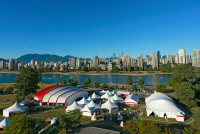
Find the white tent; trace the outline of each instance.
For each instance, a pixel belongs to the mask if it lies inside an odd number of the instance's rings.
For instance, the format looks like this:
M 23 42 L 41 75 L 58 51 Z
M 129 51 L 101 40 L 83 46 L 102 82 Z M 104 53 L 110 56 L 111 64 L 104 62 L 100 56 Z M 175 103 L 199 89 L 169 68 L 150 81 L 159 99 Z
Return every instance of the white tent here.
M 91 107 L 91 108 L 86 105 L 85 105 L 83 109 L 81 109 L 82 113 L 82 115 L 87 116 L 92 116 L 92 111 L 94 111 L 94 107 Z
M 112 103 L 116 104 L 118 101 L 113 99 L 113 97 L 109 99 L 111 103 Z
M 70 104 L 72 105 L 67 106 L 66 111 L 67 112 L 77 109 L 81 109 L 84 108 L 75 101 L 73 102 L 75 103 Z
M 93 100 L 92 99 L 90 95 L 87 99 L 89 101 Z
M 31 103 L 31 101 L 26 98 L 19 104 L 22 105 L 26 105 Z
M 109 109 L 109 113 L 117 112 L 118 110 L 118 106 L 116 104 L 112 103 L 111 102 L 109 99 L 108 101 L 103 104 L 102 103 L 101 109 Z
M 123 99 L 116 94 L 113 96 L 113 100 L 117 101 L 119 103 L 123 103 Z
M 98 93 L 101 95 L 102 95 L 106 93 L 106 92 L 107 91 L 103 90 Z
M 145 101 L 147 102 L 146 105 L 147 116 L 150 116 L 152 114 L 157 115 L 155 116 L 161 117 L 174 118 L 178 120 L 176 121 L 184 121 L 184 119 L 185 113 L 176 105 L 172 99 L 165 95 L 161 93 L 157 93 L 159 92 L 153 94 L 147 98 L 146 99 Z
M 100 99 L 102 97 L 98 95 L 94 92 L 91 96 L 91 97 L 93 100 Z
M 130 95 L 132 93 L 125 91 L 117 91 L 117 94 L 122 95 L 122 94 L 126 95 Z
M 28 108 L 28 107 L 20 105 L 17 101 L 16 103 L 8 108 L 3 110 L 3 116 L 8 117 L 9 117 L 9 114 L 15 112 L 21 112 L 26 109 Z
M 112 98 L 112 94 L 111 96 L 107 91 L 105 94 L 101 96 L 101 98 L 108 99 Z
M 108 91 L 106 91 L 109 95 L 113 96 L 112 91 L 111 93 L 108 89 Z
M 8 126 L 10 123 L 10 119 L 9 121 L 6 117 L 4 120 L 0 122 L 0 128 L 2 128 Z
M 90 108 L 92 108 L 96 109 L 101 108 L 101 105 L 100 104 L 96 104 L 93 100 L 91 102 L 86 105 Z
M 80 101 L 76 102 L 80 105 L 83 106 L 83 107 L 89 103 L 91 102 L 85 99 L 87 98 L 83 97 Z
M 132 95 L 128 95 L 125 100 L 124 103 L 127 104 L 136 104 L 137 105 L 139 100 L 139 96 L 138 96 L 134 94 L 130 94 Z

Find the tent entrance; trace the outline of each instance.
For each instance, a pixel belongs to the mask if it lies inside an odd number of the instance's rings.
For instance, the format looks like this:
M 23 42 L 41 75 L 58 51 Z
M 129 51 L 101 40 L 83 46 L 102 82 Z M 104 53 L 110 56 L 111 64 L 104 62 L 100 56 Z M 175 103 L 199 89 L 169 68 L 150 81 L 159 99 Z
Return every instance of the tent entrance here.
M 148 116 L 155 116 L 155 113 L 153 112 Z

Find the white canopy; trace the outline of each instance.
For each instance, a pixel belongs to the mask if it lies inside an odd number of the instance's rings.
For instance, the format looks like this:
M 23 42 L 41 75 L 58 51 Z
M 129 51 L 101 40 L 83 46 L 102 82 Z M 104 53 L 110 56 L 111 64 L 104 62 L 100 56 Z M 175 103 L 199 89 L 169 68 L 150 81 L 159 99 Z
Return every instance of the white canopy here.
M 76 109 L 80 109 L 84 108 L 75 101 L 74 102 L 74 103 L 68 106 L 67 105 L 66 112 L 68 112 Z
M 118 107 L 116 104 L 112 103 L 111 102 L 109 99 L 108 101 L 103 104 L 102 103 L 101 109 L 110 109 Z
M 146 104 L 152 101 L 157 100 L 164 100 L 162 99 L 167 100 L 174 102 L 173 101 L 170 97 L 169 97 L 166 95 L 159 92 L 157 92 L 153 94 L 145 99 Z
M 80 110 L 83 112 L 82 115 L 89 116 L 93 115 L 92 114 L 93 109 L 94 111 L 94 107 L 91 107 L 91 108 L 86 105 L 85 105 L 83 109 Z
M 92 99 L 90 95 L 87 99 L 89 101 L 93 100 Z
M 19 104 L 21 105 L 25 105 L 31 103 L 31 101 L 26 98 Z
M 123 99 L 116 94 L 113 96 L 113 100 L 120 102 L 123 102 Z
M 90 108 L 92 108 L 96 109 L 101 108 L 101 105 L 100 104 L 96 104 L 93 100 L 91 102 L 86 105 Z
M 83 97 L 80 101 L 77 102 L 79 105 L 84 106 L 88 104 L 89 103 L 91 102 L 85 99 L 87 98 Z
M 111 96 L 107 91 L 105 94 L 100 97 L 103 98 L 108 99 L 112 98 L 112 94 Z
M 125 100 L 124 103 L 129 104 L 138 104 L 139 98 L 140 97 L 134 94 L 130 94 L 132 95 L 128 95 Z
M 102 97 L 98 95 L 94 92 L 91 96 L 91 97 L 93 100 L 101 98 Z
M 111 103 L 112 103 L 116 104 L 118 101 L 113 99 L 113 97 L 109 99 Z
M 109 89 L 108 91 L 105 92 L 112 96 L 113 95 L 111 91 L 110 93 Z
M 16 103 L 8 108 L 3 110 L 3 116 L 8 117 L 9 117 L 9 113 L 17 112 L 21 112 L 26 109 L 28 108 L 28 107 L 20 105 L 17 101 Z
M 2 128 L 8 126 L 10 123 L 10 119 L 9 121 L 6 117 L 4 120 L 0 122 L 0 128 Z

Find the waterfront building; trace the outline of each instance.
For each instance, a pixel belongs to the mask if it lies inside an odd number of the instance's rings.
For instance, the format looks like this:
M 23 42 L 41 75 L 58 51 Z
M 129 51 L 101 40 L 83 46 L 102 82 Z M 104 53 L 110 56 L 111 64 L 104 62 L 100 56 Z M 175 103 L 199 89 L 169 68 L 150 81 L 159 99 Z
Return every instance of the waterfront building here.
M 140 55 L 137 59 L 137 65 L 140 69 L 141 66 L 143 69 L 143 57 Z
M 146 55 L 146 59 L 150 57 L 149 55 Z
M 64 63 L 61 61 L 58 62 L 59 66 L 60 65 Z M 74 59 L 75 59 L 75 58 L 74 57 Z
M 108 71 L 111 71 L 112 69 L 112 65 L 109 61 L 108 67 Z
M 105 71 L 106 69 L 106 65 L 104 64 L 100 64 L 97 66 L 101 68 L 101 70 Z
M 123 55 L 122 59 L 123 65 L 123 66 L 127 66 L 128 60 L 128 55 Z
M 155 51 L 152 55 L 152 66 L 153 70 L 155 66 L 156 67 L 158 68 L 158 55 Z
M 71 69 L 75 69 L 76 65 L 76 59 L 74 58 L 69 58 L 69 68 Z
M 116 61 L 116 65 L 120 65 L 120 60 L 121 62 L 120 58 L 117 58 Z
M 158 60 L 161 59 L 161 55 L 159 50 L 157 50 Z
M 175 58 L 175 62 L 176 64 L 179 63 L 179 53 L 178 53 L 173 57 Z
M 87 63 L 87 60 L 84 60 L 84 65 L 88 64 Z
M 53 67 L 57 67 L 58 64 L 56 63 L 58 62 L 54 63 Z
M 123 52 L 121 52 L 119 53 L 119 57 L 122 61 Z
M 41 61 L 41 65 L 44 65 L 44 61 Z
M 81 63 L 82 59 L 83 58 L 79 57 L 78 56 L 77 61 L 76 67 L 81 67 Z
M 9 61 L 9 70 L 14 70 L 15 68 L 15 64 L 14 59 L 11 58 Z
M 21 63 L 18 63 L 18 71 L 21 67 L 25 67 L 24 66 L 23 62 L 19 62 Z
M 35 65 L 35 60 L 33 58 L 31 61 L 31 66 L 34 65 Z
M 96 67 L 97 66 L 99 65 L 99 59 L 97 55 L 93 58 L 93 63 Z
M 192 55 L 186 55 L 186 64 L 191 64 L 192 63 L 191 56 Z
M 196 49 L 195 49 L 191 52 L 192 66 L 196 67 L 200 67 L 200 50 Z
M 111 58 L 109 58 L 109 62 L 111 62 Z
M 171 55 L 167 55 L 167 61 L 170 61 L 168 62 L 173 63 L 173 56 Z
M 185 56 L 185 50 L 183 49 L 181 49 L 177 52 L 179 52 L 179 63 L 181 64 L 185 64 L 186 63 Z
M 35 61 L 35 64 L 36 66 L 40 64 L 39 63 L 38 61 Z
M 113 53 L 113 61 L 115 61 L 115 53 Z
M 4 60 L 2 60 L 0 64 L 0 69 L 4 70 L 5 68 L 6 70 L 6 61 Z
M 166 55 L 162 55 L 163 60 L 164 59 L 168 57 Z

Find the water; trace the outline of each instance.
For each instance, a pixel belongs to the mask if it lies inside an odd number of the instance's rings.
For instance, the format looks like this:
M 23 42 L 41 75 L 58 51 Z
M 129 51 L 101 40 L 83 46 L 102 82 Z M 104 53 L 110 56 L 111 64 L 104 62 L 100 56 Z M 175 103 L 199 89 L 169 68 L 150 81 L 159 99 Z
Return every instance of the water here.
M 77 80 L 79 83 L 83 83 L 86 79 L 88 77 L 90 78 L 92 83 L 95 81 L 99 81 L 101 83 L 125 83 L 127 78 L 129 75 L 71 75 L 53 74 L 42 74 L 42 78 L 44 78 L 40 81 L 43 81 L 47 83 L 57 83 L 62 76 L 68 83 L 68 79 L 72 78 L 73 79 Z M 146 86 L 146 81 L 148 81 L 149 85 L 155 85 L 158 83 L 164 83 L 166 86 L 169 79 L 172 75 L 171 74 L 165 75 L 159 74 L 161 75 L 148 75 L 134 76 L 130 76 L 131 77 L 133 81 L 137 81 L 140 77 L 141 78 L 143 79 L 145 83 L 144 83 Z M 0 83 L 13 83 L 13 80 L 16 78 L 17 74 L 4 73 L 0 73 Z M 47 79 L 47 78 L 51 78 L 52 79 Z

